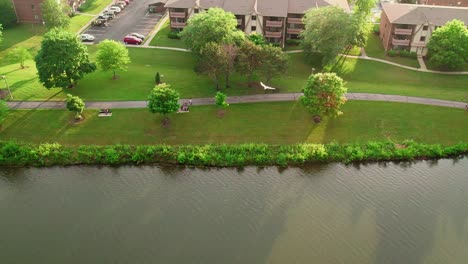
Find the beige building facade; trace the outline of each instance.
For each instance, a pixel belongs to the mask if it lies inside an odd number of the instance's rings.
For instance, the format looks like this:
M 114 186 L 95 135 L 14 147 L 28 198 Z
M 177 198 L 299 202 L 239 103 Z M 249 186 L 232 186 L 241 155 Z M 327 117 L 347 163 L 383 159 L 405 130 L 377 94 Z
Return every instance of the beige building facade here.
M 422 5 L 402 4 L 384 3 L 381 16 L 380 29 L 380 36 L 385 50 L 398 49 L 403 49 L 411 51 L 423 56 L 427 54 L 427 45 L 434 30 L 452 20 L 457 19 L 462 21 L 468 26 L 468 8 L 443 6 L 432 6 Z
M 168 7 L 171 26 L 172 30 L 180 30 L 184 28 L 189 18 L 204 10 L 215 7 L 222 8 L 226 11 L 233 13 L 236 17 L 238 22 L 238 28 L 242 30 L 247 34 L 257 33 L 264 36 L 266 40 L 272 43 L 277 43 L 281 46 L 284 46 L 285 40 L 298 38 L 300 33 L 304 28 L 302 18 L 308 9 L 336 5 L 341 7 L 349 12 L 349 6 L 346 0 L 235 0 L 168 0 L 165 6 Z

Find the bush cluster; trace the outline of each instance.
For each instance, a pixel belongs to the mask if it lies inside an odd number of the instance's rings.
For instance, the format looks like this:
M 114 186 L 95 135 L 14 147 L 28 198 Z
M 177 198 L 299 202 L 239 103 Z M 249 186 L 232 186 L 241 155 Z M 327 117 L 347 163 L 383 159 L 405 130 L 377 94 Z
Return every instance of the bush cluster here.
M 417 58 L 417 54 L 416 52 L 412 52 L 405 50 L 392 50 L 394 49 L 387 51 L 387 55 L 391 57 L 395 57 L 397 56 L 411 58 Z
M 181 39 L 181 37 L 178 31 L 170 31 L 168 34 L 168 38 L 171 39 Z
M 461 143 L 451 146 L 431 145 L 408 141 L 397 143 L 389 141 L 379 142 L 369 142 L 365 144 L 341 144 L 335 143 L 325 144 L 301 144 L 280 146 L 261 144 L 215 145 L 197 145 L 175 146 L 164 145 L 150 146 L 143 145 L 139 146 L 122 145 L 102 146 L 64 146 L 56 143 L 35 145 L 9 141 L 0 143 L 0 166 L 42 166 L 65 165 L 113 165 L 136 164 L 160 164 L 227 167 L 240 167 L 249 165 L 264 166 L 270 165 L 287 166 L 298 166 L 310 163 L 325 162 L 341 162 L 348 163 L 368 161 L 405 161 L 417 159 L 431 159 L 453 157 L 468 154 L 468 143 Z

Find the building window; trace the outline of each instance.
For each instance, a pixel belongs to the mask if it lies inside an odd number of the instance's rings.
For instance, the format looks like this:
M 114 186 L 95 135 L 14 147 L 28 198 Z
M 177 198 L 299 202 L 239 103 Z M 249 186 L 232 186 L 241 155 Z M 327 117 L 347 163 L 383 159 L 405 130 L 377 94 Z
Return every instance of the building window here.
M 37 20 L 39 19 L 39 16 L 38 15 L 34 15 L 34 19 Z
M 251 29 L 251 31 L 256 31 L 256 26 L 252 26 Z
M 197 14 L 199 13 L 199 9 L 194 9 L 194 13 Z
M 427 31 L 428 30 L 428 26 L 423 26 L 423 31 Z
M 31 5 L 31 9 L 34 10 L 35 10 L 35 6 L 33 5 Z
M 254 20 L 255 21 L 257 17 L 256 16 L 252 16 L 252 20 Z
M 425 36 L 421 36 L 420 38 L 420 42 L 424 42 L 426 39 L 426 37 Z

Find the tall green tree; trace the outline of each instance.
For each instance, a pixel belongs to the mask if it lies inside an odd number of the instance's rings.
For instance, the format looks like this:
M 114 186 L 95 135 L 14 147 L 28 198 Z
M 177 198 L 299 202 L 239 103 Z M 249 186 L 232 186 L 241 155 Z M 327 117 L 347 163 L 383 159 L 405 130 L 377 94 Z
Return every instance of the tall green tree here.
M 257 33 L 253 33 L 247 36 L 247 38 L 255 44 L 261 46 L 266 44 L 266 40 L 265 40 L 264 36 L 261 35 Z
M 429 61 L 439 68 L 454 69 L 458 68 L 468 61 L 468 30 L 462 21 L 458 20 L 452 20 L 434 31 L 427 45 L 428 51 Z
M 167 114 L 177 112 L 180 106 L 178 102 L 180 97 L 178 93 L 174 90 L 170 88 L 170 85 L 163 83 L 164 84 L 157 85 L 151 92 L 149 96 L 148 108 L 151 113 L 156 113 L 163 114 L 164 116 L 163 124 L 167 124 L 168 121 Z
M 308 80 L 306 86 L 303 90 L 304 95 L 300 99 L 305 108 L 314 115 L 314 120 L 319 123 L 323 116 L 329 116 L 334 117 L 343 114 L 340 109 L 340 108 L 346 101 L 345 95 L 347 90 L 342 79 L 334 73 L 320 73 L 316 74 L 312 74 Z
M 0 130 L 1 130 L 2 125 L 8 114 L 9 110 L 9 108 L 5 100 L 0 99 Z
M 302 45 L 307 58 L 312 59 L 317 52 L 322 56 L 322 66 L 333 64 L 338 56 L 350 42 L 350 37 L 353 32 L 351 27 L 352 23 L 352 16 L 346 12 L 341 8 L 337 6 L 329 6 L 322 8 L 315 8 L 308 10 L 304 17 L 305 29 L 301 34 L 302 40 Z
M 85 104 L 82 99 L 77 96 L 72 96 L 71 94 L 67 94 L 66 104 L 66 108 L 70 111 L 75 113 L 75 119 L 79 120 L 80 119 L 82 118 L 82 114 L 85 108 Z
M 195 55 L 200 55 L 202 49 L 206 44 L 211 42 L 219 44 L 240 44 L 245 37 L 243 32 L 237 29 L 237 20 L 234 14 L 227 12 L 220 8 L 211 8 L 206 11 L 204 11 L 192 17 L 188 20 L 187 25 L 179 35 L 184 39 L 188 46 Z
M 269 83 L 274 76 L 280 76 L 286 74 L 288 67 L 288 55 L 283 52 L 281 48 L 270 45 L 266 45 L 262 47 L 262 63 L 259 69 L 260 74 L 266 79 L 266 83 Z
M 97 63 L 103 71 L 108 71 L 113 70 L 113 79 L 116 79 L 116 70 L 126 70 L 127 66 L 131 61 L 130 60 L 129 53 L 127 47 L 121 43 L 113 40 L 104 40 L 98 45 L 98 49 L 96 57 Z
M 48 89 L 55 87 L 65 88 L 69 87 L 85 76 L 83 75 L 93 72 L 96 68 L 95 64 L 90 62 L 87 47 L 83 45 L 75 35 L 66 31 L 55 28 L 45 34 L 41 44 L 41 48 L 35 58 L 36 65 L 40 82 Z
M 24 64 L 26 60 L 28 60 L 32 58 L 32 56 L 28 50 L 26 48 L 22 47 L 17 47 L 15 48 L 9 52 L 7 56 L 11 63 L 19 63 L 21 68 L 23 69 L 25 68 Z
M 263 52 L 262 46 L 255 45 L 254 43 L 249 40 L 245 40 L 242 44 L 239 49 L 236 66 L 238 72 L 248 76 L 248 82 L 249 87 L 250 87 L 254 77 L 259 70 L 262 65 L 263 59 Z
M 203 73 L 207 75 L 212 79 L 215 84 L 217 90 L 221 89 L 220 88 L 220 81 L 222 77 L 226 71 L 226 54 L 224 49 L 222 45 L 213 42 L 209 42 L 211 43 L 206 44 L 201 51 L 201 59 L 199 63 L 199 70 Z
M 70 18 L 67 14 L 70 12 L 70 8 L 67 4 L 62 1 L 52 0 L 46 0 L 41 4 L 42 16 L 45 23 L 46 28 L 50 30 L 50 29 L 55 28 L 67 29 L 70 23 Z
M 6 28 L 8 28 L 14 25 L 17 21 L 17 19 L 13 4 L 13 1 L 9 0 L 0 0 L 0 24 L 1 24 Z

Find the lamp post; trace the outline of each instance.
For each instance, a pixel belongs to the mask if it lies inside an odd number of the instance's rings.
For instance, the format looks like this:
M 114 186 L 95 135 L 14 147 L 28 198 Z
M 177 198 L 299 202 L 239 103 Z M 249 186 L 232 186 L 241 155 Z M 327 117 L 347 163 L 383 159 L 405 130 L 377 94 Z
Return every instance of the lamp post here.
M 8 84 L 7 79 L 5 75 L 1 75 L 3 76 L 0 76 L 0 79 L 3 79 L 4 80 L 8 91 L 11 99 L 13 99 L 13 97 Z

